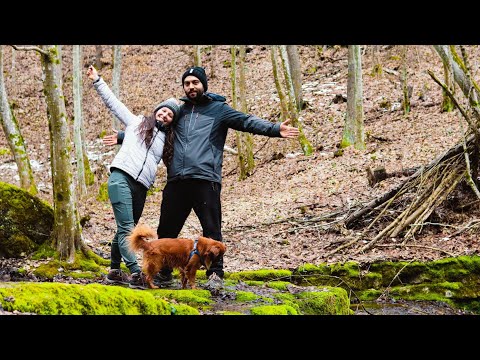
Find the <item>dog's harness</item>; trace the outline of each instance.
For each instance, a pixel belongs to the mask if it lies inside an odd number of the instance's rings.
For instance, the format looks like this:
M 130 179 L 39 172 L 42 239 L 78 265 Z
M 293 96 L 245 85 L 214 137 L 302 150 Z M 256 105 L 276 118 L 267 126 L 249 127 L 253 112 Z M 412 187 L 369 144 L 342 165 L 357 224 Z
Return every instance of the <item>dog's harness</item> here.
M 194 242 L 194 246 L 189 256 L 189 261 L 192 257 L 192 256 L 196 254 L 200 259 L 201 264 L 204 266 L 205 266 L 204 260 L 202 256 L 200 254 L 197 248 L 198 239 L 197 238 Z

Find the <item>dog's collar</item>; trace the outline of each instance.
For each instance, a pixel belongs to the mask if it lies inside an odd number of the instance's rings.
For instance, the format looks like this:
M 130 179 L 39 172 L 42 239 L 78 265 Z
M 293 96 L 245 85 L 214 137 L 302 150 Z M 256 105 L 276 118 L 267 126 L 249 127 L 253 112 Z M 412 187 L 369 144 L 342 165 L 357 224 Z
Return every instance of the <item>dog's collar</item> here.
M 197 248 L 198 240 L 197 238 L 194 242 L 194 245 L 192 251 L 191 251 L 189 256 L 189 260 L 191 259 L 193 255 L 197 254 L 199 258 L 202 265 L 205 266 L 204 260 Z

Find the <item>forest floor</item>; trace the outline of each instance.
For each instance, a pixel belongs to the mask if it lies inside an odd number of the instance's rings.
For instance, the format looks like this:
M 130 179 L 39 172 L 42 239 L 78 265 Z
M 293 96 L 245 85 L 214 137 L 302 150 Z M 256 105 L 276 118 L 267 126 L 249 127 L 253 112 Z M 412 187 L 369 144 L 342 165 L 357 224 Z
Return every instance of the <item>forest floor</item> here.
M 350 261 L 369 263 L 380 260 L 424 261 L 479 253 L 478 228 L 470 224 L 480 216 L 479 202 L 461 211 L 454 203 L 476 200 L 468 190 L 461 196 L 451 196 L 438 208 L 420 231 L 402 246 L 402 237 L 381 239 L 371 250 L 357 252 L 381 231 L 382 223 L 371 229 L 352 245 L 331 255 L 327 254 L 356 236 L 362 229 L 345 229 L 340 225 L 347 214 L 403 182 L 406 177 L 392 177 L 370 187 L 365 168 L 383 167 L 389 172 L 425 165 L 460 141 L 466 124 L 458 111 L 441 112 L 442 92 L 425 71 L 432 70 L 440 79 L 444 75 L 440 59 L 430 46 L 410 46 L 407 55 L 407 82 L 412 87 L 411 112 L 404 116 L 401 106 L 400 46 L 367 46 L 363 58 L 363 80 L 365 123 L 367 148 L 364 152 L 347 147 L 342 156 L 333 156 L 342 137 L 346 103 L 340 100 L 347 92 L 347 48 L 330 46 L 322 51 L 313 46 L 299 46 L 303 76 L 303 95 L 307 106 L 301 113 L 305 134 L 315 149 L 314 155 L 303 156 L 298 141 L 255 136 L 255 172 L 245 180 L 239 181 L 235 156 L 225 151 L 222 192 L 222 230 L 227 249 L 223 268 L 228 272 L 266 268 L 293 269 L 305 263 L 332 263 Z M 40 196 L 52 204 L 52 187 L 49 157 L 49 137 L 46 107 L 42 91 L 40 62 L 34 52 L 16 52 L 13 62 L 11 48 L 4 47 L 4 65 L 8 96 L 26 142 Z M 89 218 L 83 229 L 83 236 L 89 246 L 109 256 L 109 244 L 115 233 L 115 223 L 110 203 L 96 199 L 100 185 L 108 180 L 107 169 L 115 154 L 114 148 L 102 144 L 101 133 L 111 133 L 112 118 L 85 75 L 86 67 L 93 62 L 95 46 L 84 46 L 83 76 L 83 113 L 86 145 L 96 181 L 88 190 L 88 197 L 79 200 L 80 216 Z M 171 96 L 182 97 L 181 74 L 192 62 L 188 46 L 159 46 L 123 45 L 121 99 L 132 112 L 147 114 L 160 101 Z M 248 47 L 246 72 L 248 107 L 250 113 L 278 122 L 280 111 L 273 80 L 269 47 L 254 45 Z M 218 46 L 214 53 L 210 47 L 203 51 L 203 62 L 209 76 L 209 91 L 224 95 L 231 105 L 230 72 L 230 52 L 228 46 Z M 166 179 L 165 168 L 161 163 L 152 194 L 148 196 L 141 221 L 157 228 L 163 187 Z M 73 119 L 71 46 L 63 46 L 64 91 L 69 119 Z M 19 186 L 19 180 L 13 157 L 6 151 L 0 151 L 0 180 Z M 202 232 L 198 220 L 192 212 L 179 236 L 194 238 Z M 112 52 L 110 46 L 103 46 L 105 67 L 99 71 L 111 85 Z M 472 66 L 477 76 L 480 65 L 471 48 Z M 231 129 L 226 144 L 235 149 L 235 135 Z M 384 70 L 382 74 L 371 74 L 377 59 Z M 5 135 L 0 132 L 0 150 L 8 148 Z

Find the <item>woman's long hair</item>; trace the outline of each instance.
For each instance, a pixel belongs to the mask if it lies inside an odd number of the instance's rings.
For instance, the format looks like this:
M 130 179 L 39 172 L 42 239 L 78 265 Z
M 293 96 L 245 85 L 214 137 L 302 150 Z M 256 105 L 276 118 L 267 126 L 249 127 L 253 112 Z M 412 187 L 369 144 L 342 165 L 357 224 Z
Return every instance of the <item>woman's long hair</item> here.
M 144 118 L 140 124 L 138 129 L 138 133 L 141 138 L 145 143 L 147 148 L 150 146 L 152 141 L 154 129 L 156 125 L 156 123 L 155 114 L 152 114 L 148 116 L 144 116 Z
M 173 158 L 173 149 L 174 137 L 175 135 L 173 123 L 167 128 L 167 129 L 164 147 L 162 160 L 168 170 L 170 166 Z
M 166 133 L 165 141 L 162 159 L 167 169 L 170 167 L 173 157 L 174 130 L 174 126 L 177 118 L 177 116 L 175 116 L 172 123 L 166 126 L 165 125 Z M 148 149 L 152 141 L 153 136 L 153 132 L 156 125 L 155 112 L 151 115 L 145 117 L 139 126 L 139 134 L 143 141 L 144 141 Z

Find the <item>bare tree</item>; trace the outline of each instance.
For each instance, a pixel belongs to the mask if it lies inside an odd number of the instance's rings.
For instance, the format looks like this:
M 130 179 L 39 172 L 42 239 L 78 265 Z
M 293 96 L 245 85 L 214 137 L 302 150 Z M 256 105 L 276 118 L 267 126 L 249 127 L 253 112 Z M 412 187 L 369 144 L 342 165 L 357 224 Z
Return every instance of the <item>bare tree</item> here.
M 288 112 L 287 101 L 285 97 L 285 94 L 282 88 L 278 72 L 277 55 L 277 46 L 271 46 L 271 57 L 274 80 L 277 92 L 279 97 L 281 110 L 281 122 L 285 121 L 289 116 Z
M 300 112 L 303 107 L 302 81 L 302 75 L 300 59 L 298 52 L 298 49 L 296 45 L 287 45 L 286 48 L 289 61 L 289 64 L 292 80 L 296 101 L 297 108 Z
M 239 46 L 239 66 L 240 78 L 237 84 L 237 55 L 236 57 L 237 50 L 237 46 L 233 45 L 231 47 L 231 71 L 232 93 L 232 107 L 239 110 L 238 101 L 240 99 L 240 111 L 247 112 L 246 94 L 245 87 L 244 58 L 245 60 L 245 46 Z M 236 136 L 237 152 L 239 167 L 240 171 L 239 176 L 239 180 L 243 180 L 253 173 L 254 166 L 253 151 L 253 141 L 252 134 L 239 131 L 235 131 Z M 239 88 L 240 95 L 237 94 L 237 88 Z
M 217 60 L 217 48 L 215 45 L 211 45 L 211 54 L 210 59 L 211 57 L 210 66 L 210 79 L 214 79 L 216 77 L 215 70 L 215 64 Z
M 357 149 L 362 150 L 366 148 L 365 141 L 364 122 L 363 99 L 362 70 L 361 53 L 359 45 L 348 45 L 348 72 L 347 95 L 347 111 L 341 144 L 341 149 L 353 145 Z
M 287 106 L 289 110 L 289 118 L 291 121 L 292 125 L 297 127 L 300 131 L 299 140 L 304 155 L 310 155 L 314 152 L 312 146 L 309 141 L 306 137 L 303 131 L 303 126 L 296 101 L 295 93 L 294 89 L 286 47 L 285 45 L 279 45 L 279 51 L 282 64 L 285 83 L 286 92 L 288 95 L 288 102 Z
M 103 66 L 102 57 L 103 57 L 103 53 L 102 46 L 100 45 L 96 45 L 95 48 L 95 68 L 99 70 L 101 70 Z
M 19 126 L 9 105 L 3 72 L 3 50 L 0 44 L 0 121 L 10 148 L 16 163 L 20 180 L 20 187 L 26 190 L 33 195 L 36 195 L 38 191 L 35 183 L 31 166 L 29 160 L 24 140 L 21 134 Z
M 400 77 L 402 88 L 402 93 L 403 95 L 402 100 L 402 104 L 404 115 L 407 115 L 410 111 L 410 99 L 412 92 L 412 87 L 408 85 L 407 77 L 408 77 L 407 55 L 408 51 L 408 46 L 404 44 L 401 48 L 401 70 Z
M 60 259 L 70 262 L 74 262 L 76 249 L 86 254 L 89 250 L 83 241 L 74 189 L 71 148 L 71 137 L 67 119 L 61 78 L 62 78 L 58 49 L 57 45 L 43 45 L 39 47 L 35 46 L 14 47 L 18 50 L 34 50 L 40 53 L 43 74 L 42 78 L 48 117 L 50 136 L 50 145 L 51 167 L 53 186 L 54 225 L 52 233 L 52 242 L 59 254 Z
M 16 50 L 14 48 L 10 48 L 12 49 L 11 60 L 11 70 L 10 75 L 11 79 L 15 81 L 15 77 L 16 61 Z
M 91 185 L 93 182 L 93 174 L 91 170 L 85 146 L 85 137 L 83 131 L 83 118 L 82 105 L 83 101 L 82 90 L 81 66 L 83 57 L 82 54 L 82 45 L 73 45 L 73 88 L 74 122 L 74 140 L 76 153 L 77 175 L 77 190 L 82 199 L 87 193 L 86 184 Z
M 455 84 L 453 76 L 452 61 L 449 51 L 446 58 L 446 61 L 443 62 L 444 72 L 444 77 L 445 83 L 448 88 L 453 95 L 455 92 Z M 442 105 L 442 112 L 448 112 L 452 111 L 455 107 L 453 101 L 446 91 L 442 89 L 443 94 Z
M 121 45 L 113 45 L 113 64 L 112 87 L 112 91 L 118 99 L 121 99 L 120 92 L 121 76 L 122 56 Z M 121 122 L 113 114 L 112 123 L 112 128 L 118 130 L 121 126 Z M 118 151 L 118 146 L 117 149 Z
M 193 55 L 194 65 L 197 66 L 202 66 L 202 62 L 201 53 L 202 46 L 200 45 L 194 45 L 193 48 Z

